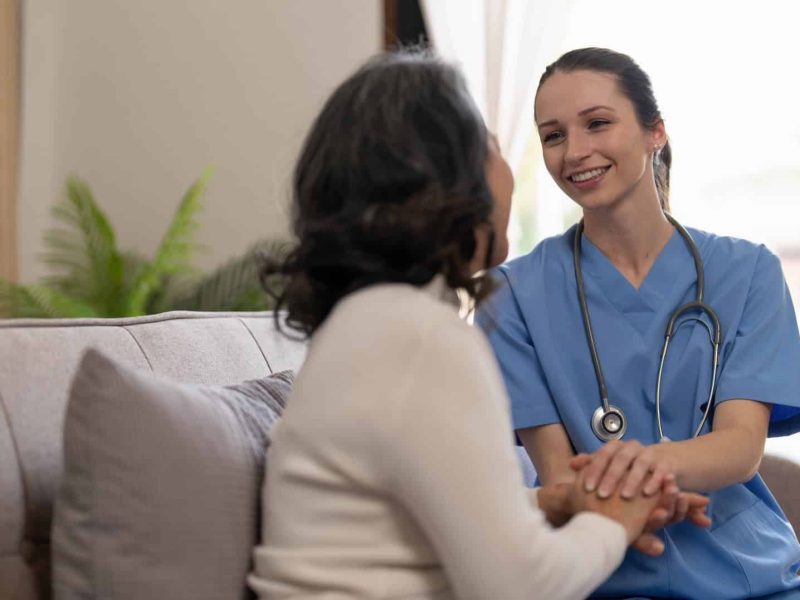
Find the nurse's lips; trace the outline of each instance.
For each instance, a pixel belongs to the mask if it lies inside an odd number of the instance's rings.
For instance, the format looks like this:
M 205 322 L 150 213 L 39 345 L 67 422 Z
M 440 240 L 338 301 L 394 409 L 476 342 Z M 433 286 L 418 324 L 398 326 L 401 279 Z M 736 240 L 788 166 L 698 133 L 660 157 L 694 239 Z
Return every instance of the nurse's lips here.
M 606 166 L 581 171 L 573 173 L 566 177 L 567 180 L 579 189 L 584 190 L 591 189 L 597 186 L 601 181 L 610 168 L 610 166 Z

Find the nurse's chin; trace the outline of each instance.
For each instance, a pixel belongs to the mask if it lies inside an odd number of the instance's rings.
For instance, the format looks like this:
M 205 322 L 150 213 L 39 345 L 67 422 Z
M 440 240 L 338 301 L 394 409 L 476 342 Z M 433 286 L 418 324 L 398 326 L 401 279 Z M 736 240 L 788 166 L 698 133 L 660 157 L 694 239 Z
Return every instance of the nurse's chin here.
M 608 195 L 599 193 L 591 195 L 583 194 L 579 196 L 568 194 L 571 200 L 583 210 L 584 214 L 589 213 L 607 211 L 612 210 L 620 205 L 622 199 L 618 197 L 609 197 Z

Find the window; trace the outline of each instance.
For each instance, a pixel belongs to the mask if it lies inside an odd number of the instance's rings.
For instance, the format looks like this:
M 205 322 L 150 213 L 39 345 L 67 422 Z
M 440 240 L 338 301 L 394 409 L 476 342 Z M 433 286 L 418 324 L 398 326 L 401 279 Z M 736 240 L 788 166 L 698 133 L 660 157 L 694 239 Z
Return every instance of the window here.
M 588 45 L 605 46 L 631 54 L 651 76 L 669 132 L 674 155 L 671 201 L 675 215 L 688 224 L 721 233 L 765 242 L 785 260 L 787 277 L 792 279 L 793 296 L 800 297 L 800 281 L 797 277 L 800 248 L 800 112 L 796 105 L 800 90 L 800 81 L 791 76 L 796 56 L 800 56 L 800 38 L 793 30 L 795 8 L 775 0 L 753 3 L 694 2 L 689 20 L 682 2 L 652 5 L 631 0 L 616 0 L 599 6 L 590 0 L 574 0 L 569 20 L 571 26 L 559 52 Z M 564 229 L 578 214 L 542 168 L 535 131 L 525 163 L 520 171 L 516 209 L 525 232 L 515 231 L 516 253 L 527 252 L 535 241 Z M 724 28 L 720 18 L 724 9 Z

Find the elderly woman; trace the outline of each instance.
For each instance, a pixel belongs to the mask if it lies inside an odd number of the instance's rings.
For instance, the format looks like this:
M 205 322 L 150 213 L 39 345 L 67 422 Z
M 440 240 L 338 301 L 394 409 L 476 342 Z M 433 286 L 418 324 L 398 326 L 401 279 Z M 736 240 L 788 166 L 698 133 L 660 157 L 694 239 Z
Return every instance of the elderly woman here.
M 284 263 L 266 268 L 264 279 L 281 272 L 289 281 L 277 298 L 288 313 L 288 325 L 311 337 L 309 352 L 269 453 L 264 493 L 263 543 L 255 550 L 255 569 L 249 583 L 264 598 L 556 599 L 585 597 L 620 565 L 628 545 L 650 525 L 668 520 L 677 491 L 671 482 L 656 496 L 600 499 L 584 490 L 580 475 L 574 484 L 526 490 L 513 449 L 508 402 L 494 357 L 482 333 L 459 318 L 459 289 L 473 304 L 486 298 L 492 287 L 484 269 L 499 264 L 508 254 L 506 233 L 513 182 L 511 172 L 482 121 L 457 70 L 423 53 L 403 53 L 375 58 L 343 83 L 326 103 L 305 142 L 294 176 L 293 224 L 299 245 Z M 695 520 L 701 519 L 703 500 L 695 497 Z M 661 551 L 653 539 L 646 551 Z

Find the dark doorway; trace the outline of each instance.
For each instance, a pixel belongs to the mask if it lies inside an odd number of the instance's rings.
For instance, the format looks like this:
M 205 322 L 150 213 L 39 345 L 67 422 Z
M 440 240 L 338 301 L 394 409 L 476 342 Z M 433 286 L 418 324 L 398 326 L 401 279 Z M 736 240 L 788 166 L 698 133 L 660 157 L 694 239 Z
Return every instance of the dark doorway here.
M 389 50 L 408 45 L 429 45 L 429 40 L 419 0 L 384 0 L 384 49 Z

